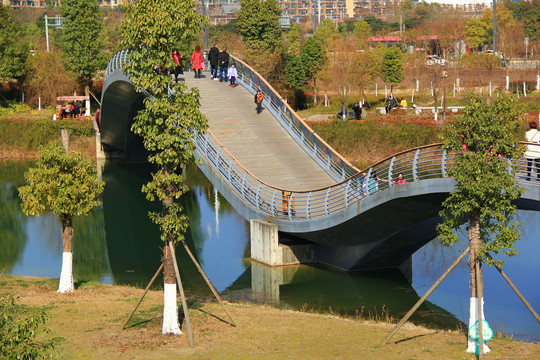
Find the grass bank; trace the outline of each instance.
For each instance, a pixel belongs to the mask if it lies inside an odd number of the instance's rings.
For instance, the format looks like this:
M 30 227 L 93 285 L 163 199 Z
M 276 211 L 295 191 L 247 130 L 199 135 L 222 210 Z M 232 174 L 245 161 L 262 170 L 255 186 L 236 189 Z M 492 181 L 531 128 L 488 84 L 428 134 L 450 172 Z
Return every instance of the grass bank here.
M 408 324 L 393 337 L 388 345 L 380 347 L 379 343 L 391 329 L 392 325 L 353 319 L 345 319 L 334 316 L 275 309 L 268 306 L 244 303 L 227 305 L 238 326 L 234 328 L 227 323 L 227 318 L 220 306 L 213 302 L 189 301 L 190 317 L 194 332 L 196 347 L 190 349 L 187 336 L 165 336 L 161 334 L 162 292 L 150 291 L 129 327 L 122 332 L 123 324 L 142 293 L 141 289 L 124 286 L 111 286 L 94 282 L 78 284 L 77 290 L 71 294 L 56 294 L 58 280 L 50 279 L 0 275 L 0 292 L 12 292 L 18 294 L 20 303 L 32 307 L 44 307 L 52 316 L 47 324 L 51 329 L 51 335 L 58 341 L 57 350 L 67 359 L 331 359 L 475 359 L 474 355 L 465 353 L 466 339 L 465 334 L 452 331 L 430 330 Z M 487 359 L 540 359 L 540 344 L 524 343 L 508 339 L 495 338 L 489 342 L 492 350 Z
M 94 130 L 92 121 L 86 120 L 74 120 L 68 119 L 64 120 L 52 121 L 46 115 L 29 113 L 19 114 L 0 115 L 0 159 L 37 158 L 37 151 L 38 147 L 60 139 L 60 133 L 61 129 L 68 129 L 70 132 L 70 148 L 74 150 L 80 151 L 86 156 L 93 156 L 95 159 L 95 149 Z
M 318 122 L 308 121 L 309 126 L 335 149 L 357 167 L 362 169 L 398 152 L 419 146 L 439 142 L 440 127 L 434 125 L 432 121 L 423 120 L 411 121 L 398 120 L 395 116 L 385 120 L 361 121 L 322 121 Z

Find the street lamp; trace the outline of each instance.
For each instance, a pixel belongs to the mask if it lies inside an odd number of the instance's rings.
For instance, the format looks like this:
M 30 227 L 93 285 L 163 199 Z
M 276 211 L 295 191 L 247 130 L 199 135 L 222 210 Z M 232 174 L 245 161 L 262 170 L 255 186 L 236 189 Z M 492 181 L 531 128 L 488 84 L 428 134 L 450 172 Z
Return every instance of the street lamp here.
M 446 78 L 447 80 L 448 72 L 445 70 L 442 71 L 442 76 L 444 80 L 443 87 L 443 121 L 446 121 Z

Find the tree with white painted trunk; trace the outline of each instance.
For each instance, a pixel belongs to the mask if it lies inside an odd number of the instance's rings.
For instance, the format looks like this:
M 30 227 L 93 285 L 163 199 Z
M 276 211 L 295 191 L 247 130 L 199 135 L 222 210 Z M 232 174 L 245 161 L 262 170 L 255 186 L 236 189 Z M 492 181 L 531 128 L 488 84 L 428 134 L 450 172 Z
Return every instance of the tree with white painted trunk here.
M 188 189 L 183 180 L 181 172 L 186 165 L 194 160 L 194 132 L 203 133 L 208 128 L 207 120 L 199 110 L 199 92 L 197 88 L 188 89 L 183 82 L 172 84 L 169 71 L 175 67 L 171 54 L 174 49 L 189 45 L 196 37 L 207 19 L 196 12 L 194 2 L 190 0 L 172 0 L 168 1 L 148 0 L 139 0 L 128 5 L 128 13 L 122 24 L 123 45 L 130 51 L 130 61 L 124 64 L 123 70 L 129 77 L 136 90 L 145 93 L 144 109 L 138 112 L 131 130 L 136 134 L 142 137 L 145 148 L 151 153 L 148 160 L 157 167 L 152 180 L 142 188 L 150 201 L 159 200 L 162 204 L 162 212 L 150 214 L 151 220 L 159 226 L 163 243 L 164 304 L 162 334 L 182 334 L 178 320 L 178 311 L 176 290 L 177 282 L 180 288 L 180 279 L 176 278 L 171 244 L 182 241 L 188 226 L 188 218 L 177 201 Z
M 519 228 L 520 224 L 512 219 L 517 209 L 513 201 L 521 196 L 522 190 L 515 180 L 517 168 L 515 163 L 509 163 L 508 159 L 518 159 L 523 153 L 522 147 L 516 144 L 515 134 L 519 129 L 519 115 L 513 100 L 507 96 L 500 96 L 489 104 L 478 96 L 471 96 L 469 103 L 461 115 L 448 124 L 444 130 L 444 147 L 450 152 L 458 152 L 455 156 L 455 167 L 448 172 L 456 179 L 456 187 L 443 204 L 443 210 L 439 213 L 444 221 L 437 226 L 439 236 L 446 245 L 451 245 L 458 241 L 458 232 L 468 233 L 470 249 L 469 263 L 470 269 L 470 309 L 469 328 L 478 320 L 478 313 L 484 321 L 483 304 L 482 262 L 492 266 L 494 262 L 489 253 L 512 256 L 518 254 L 513 245 L 520 236 Z M 475 352 L 479 341 L 469 337 L 467 352 Z M 491 351 L 485 343 L 480 354 Z M 500 259 L 496 264 L 503 265 Z
M 45 210 L 50 210 L 60 218 L 62 228 L 63 250 L 62 267 L 58 291 L 61 293 L 74 291 L 72 271 L 73 216 L 86 215 L 99 205 L 99 196 L 103 192 L 104 182 L 98 179 L 95 166 L 90 159 L 85 158 L 78 152 L 65 151 L 61 145 L 53 144 L 40 148 L 39 153 L 40 157 L 35 167 L 29 169 L 25 174 L 26 185 L 19 188 L 19 194 L 22 201 L 23 212 L 27 215 L 37 216 Z

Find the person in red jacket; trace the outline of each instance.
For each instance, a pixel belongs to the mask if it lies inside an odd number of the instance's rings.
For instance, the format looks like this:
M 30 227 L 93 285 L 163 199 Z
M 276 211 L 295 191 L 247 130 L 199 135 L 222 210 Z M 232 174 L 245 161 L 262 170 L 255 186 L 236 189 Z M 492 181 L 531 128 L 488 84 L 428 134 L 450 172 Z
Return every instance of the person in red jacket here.
M 195 78 L 201 78 L 201 71 L 204 67 L 204 59 L 199 45 L 196 45 L 195 48 L 194 52 L 192 54 L 191 59 L 192 69 L 194 70 L 195 74 Z

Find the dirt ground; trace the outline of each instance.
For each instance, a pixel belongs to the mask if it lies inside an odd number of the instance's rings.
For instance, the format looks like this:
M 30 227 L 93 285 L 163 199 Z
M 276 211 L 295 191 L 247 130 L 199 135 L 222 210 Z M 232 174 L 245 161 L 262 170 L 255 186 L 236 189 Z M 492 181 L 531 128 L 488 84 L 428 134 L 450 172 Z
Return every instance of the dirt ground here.
M 189 313 L 195 338 L 195 347 L 190 349 L 185 321 L 182 325 L 183 336 L 161 335 L 162 292 L 152 290 L 147 296 L 126 330 L 121 329 L 142 293 L 141 289 L 130 287 L 105 285 L 93 282 L 80 284 L 73 294 L 59 294 L 55 292 L 59 280 L 0 275 L 0 293 L 11 292 L 18 294 L 21 304 L 44 307 L 53 315 L 47 324 L 52 329 L 52 336 L 60 341 L 57 349 L 65 359 L 331 359 L 476 359 L 474 355 L 465 353 L 466 341 L 465 334 L 455 332 L 430 330 L 407 324 L 384 346 L 378 345 L 391 329 L 393 325 L 340 318 L 334 316 L 299 312 L 246 303 L 228 303 L 227 306 L 238 326 L 232 327 L 223 309 L 215 302 L 189 300 Z M 485 359 L 540 359 L 540 344 L 525 343 L 509 339 L 495 338 L 489 342 L 492 351 Z

